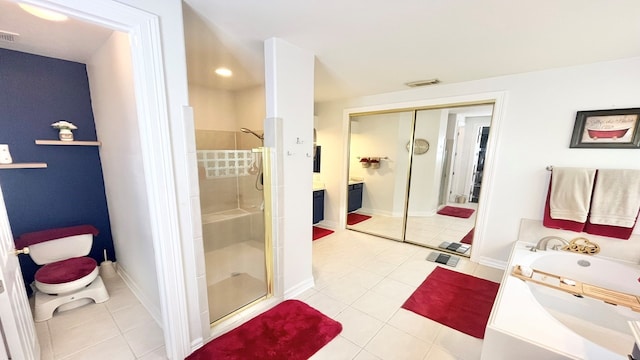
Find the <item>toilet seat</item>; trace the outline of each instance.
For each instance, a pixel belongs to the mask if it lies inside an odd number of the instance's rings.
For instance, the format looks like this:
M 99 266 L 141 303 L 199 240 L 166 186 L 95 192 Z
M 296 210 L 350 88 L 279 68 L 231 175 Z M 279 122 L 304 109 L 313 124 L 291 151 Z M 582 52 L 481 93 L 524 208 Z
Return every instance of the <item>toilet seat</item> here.
M 47 294 L 62 294 L 74 291 L 90 284 L 95 280 L 99 272 L 96 261 L 92 258 L 86 257 L 76 257 L 47 264 L 40 268 L 35 275 L 35 285 L 37 289 Z

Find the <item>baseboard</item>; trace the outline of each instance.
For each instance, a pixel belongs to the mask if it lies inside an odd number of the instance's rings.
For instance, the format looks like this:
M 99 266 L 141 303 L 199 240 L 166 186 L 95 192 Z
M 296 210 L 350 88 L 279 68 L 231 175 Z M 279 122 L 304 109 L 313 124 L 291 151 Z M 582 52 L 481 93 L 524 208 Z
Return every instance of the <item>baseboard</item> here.
M 313 224 L 320 227 L 334 230 L 338 228 L 338 222 L 333 221 L 323 220 L 316 224 Z
M 312 277 L 308 279 L 307 279 L 288 289 L 285 289 L 284 295 L 284 299 L 291 299 L 301 294 L 305 291 L 315 286 L 314 278 Z
M 190 345 L 191 353 L 198 349 L 204 345 L 204 342 L 202 337 L 200 337 L 192 341 Z
M 478 261 L 478 263 L 482 265 L 499 269 L 504 270 L 507 268 L 508 263 L 505 261 L 501 261 L 486 257 L 480 257 Z
M 410 211 L 408 214 L 409 217 L 428 217 L 436 215 L 437 211 L 435 210 L 431 210 L 427 211 Z
M 130 277 L 124 268 L 116 264 L 117 274 L 122 278 L 125 283 L 136 297 L 149 313 L 154 320 L 162 329 L 163 323 L 160 309 L 152 305 L 153 304 L 150 300 L 140 289 L 137 285 L 135 281 Z
M 378 209 L 364 208 L 364 207 L 357 210 L 355 211 L 361 214 L 370 215 L 376 215 L 390 217 L 397 217 L 402 216 L 402 213 L 398 213 L 390 211 Z

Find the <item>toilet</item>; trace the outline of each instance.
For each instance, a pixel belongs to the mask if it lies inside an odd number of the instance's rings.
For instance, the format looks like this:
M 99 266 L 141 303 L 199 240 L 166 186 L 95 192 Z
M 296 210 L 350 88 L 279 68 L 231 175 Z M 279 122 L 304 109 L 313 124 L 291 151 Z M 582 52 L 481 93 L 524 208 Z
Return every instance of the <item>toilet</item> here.
M 100 231 L 91 225 L 81 225 L 69 227 L 52 229 L 23 234 L 16 241 L 16 248 L 28 253 L 34 262 L 39 265 L 44 265 L 35 273 L 35 303 L 34 320 L 38 322 L 45 321 L 52 318 L 55 311 L 61 312 L 73 309 L 91 302 L 101 303 L 108 300 L 109 296 L 103 281 L 99 274 L 99 270 L 96 260 L 87 256 L 91 250 L 93 239 Z

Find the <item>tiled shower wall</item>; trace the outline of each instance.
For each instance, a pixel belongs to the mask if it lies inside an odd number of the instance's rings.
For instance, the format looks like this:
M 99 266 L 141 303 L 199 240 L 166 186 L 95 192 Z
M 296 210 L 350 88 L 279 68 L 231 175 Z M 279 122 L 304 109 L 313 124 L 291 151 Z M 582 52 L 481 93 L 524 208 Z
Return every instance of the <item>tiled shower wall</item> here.
M 247 168 L 254 156 L 249 150 L 262 146 L 261 141 L 252 135 L 240 132 L 208 130 L 196 130 L 196 149 L 198 153 L 198 171 L 200 187 L 200 197 L 202 213 L 205 214 L 219 212 L 238 208 L 253 209 L 261 207 L 262 193 L 256 190 L 256 175 L 248 174 Z M 240 165 L 234 162 L 232 166 L 240 166 L 233 170 L 226 169 L 224 170 L 211 168 L 218 165 L 225 166 L 229 165 L 229 157 L 243 157 Z M 209 162 L 211 167 L 207 168 L 206 158 L 213 159 L 219 157 L 226 161 L 216 162 Z

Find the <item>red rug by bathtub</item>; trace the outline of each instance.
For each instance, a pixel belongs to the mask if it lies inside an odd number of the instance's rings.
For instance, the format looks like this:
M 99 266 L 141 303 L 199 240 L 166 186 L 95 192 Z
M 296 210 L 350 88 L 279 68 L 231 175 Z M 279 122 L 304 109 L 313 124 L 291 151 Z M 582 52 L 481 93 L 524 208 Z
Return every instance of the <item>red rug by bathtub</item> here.
M 438 214 L 462 218 L 468 218 L 472 215 L 475 210 L 474 209 L 457 207 L 449 206 L 445 206 L 437 212 Z
M 467 244 L 472 244 L 474 233 L 475 228 L 472 228 L 460 241 L 460 243 Z
M 324 346 L 341 332 L 342 326 L 339 322 L 332 320 L 315 309 L 298 300 L 287 300 L 229 332 L 224 334 L 208 343 L 185 359 L 190 360 L 246 360 L 250 359 L 273 360 L 306 360 Z
M 477 338 L 483 339 L 490 312 L 499 287 L 497 283 L 439 267 L 437 267 L 405 302 L 401 307 L 438 322 L 442 324 Z
M 335 231 L 331 230 L 322 228 L 314 226 L 313 227 L 313 240 L 316 240 L 328 235 L 332 234 Z
M 371 218 L 371 216 L 354 213 L 349 213 L 347 216 L 347 224 L 350 225 L 354 225 L 363 221 L 367 220 Z

